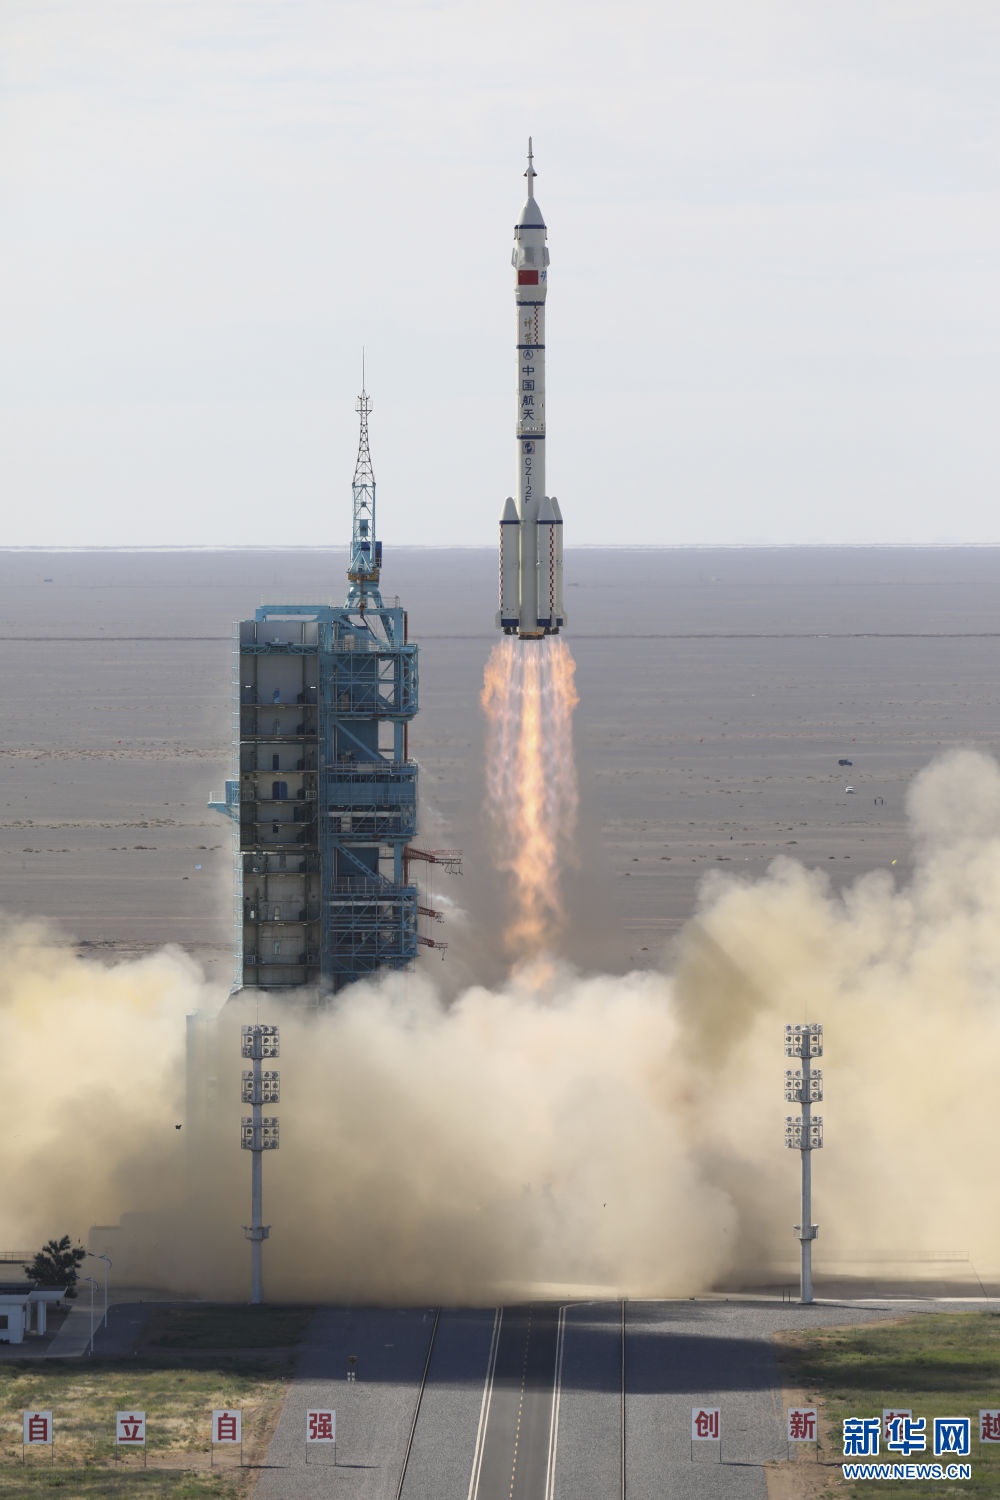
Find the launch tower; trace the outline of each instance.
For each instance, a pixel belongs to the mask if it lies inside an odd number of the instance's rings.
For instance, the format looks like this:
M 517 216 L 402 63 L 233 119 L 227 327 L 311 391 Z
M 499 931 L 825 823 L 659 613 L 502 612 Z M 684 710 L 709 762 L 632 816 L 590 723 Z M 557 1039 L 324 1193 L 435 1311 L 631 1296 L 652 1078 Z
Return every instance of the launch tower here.
M 279 991 L 310 987 L 327 996 L 384 967 L 401 968 L 414 960 L 418 944 L 445 946 L 418 936 L 418 890 L 409 880 L 409 859 L 427 857 L 409 846 L 416 829 L 417 767 L 408 755 L 408 726 L 418 709 L 418 647 L 408 641 L 406 612 L 398 604 L 384 605 L 380 591 L 381 543 L 375 537 L 375 484 L 367 431 L 372 402 L 364 388 L 359 398 L 360 436 L 353 485 L 353 524 L 345 606 L 265 605 L 233 628 L 233 772 L 224 797 L 211 803 L 234 820 L 234 988 Z

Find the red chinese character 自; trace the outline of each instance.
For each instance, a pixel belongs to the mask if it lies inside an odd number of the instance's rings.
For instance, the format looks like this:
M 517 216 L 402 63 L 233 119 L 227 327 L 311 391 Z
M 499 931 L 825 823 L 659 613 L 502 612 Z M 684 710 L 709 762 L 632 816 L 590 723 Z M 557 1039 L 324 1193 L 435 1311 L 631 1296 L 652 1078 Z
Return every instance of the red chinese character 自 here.
M 312 1411 L 308 1413 L 309 1427 L 309 1437 L 314 1440 L 333 1440 L 332 1412 L 326 1411 Z
M 49 1426 L 47 1417 L 40 1414 L 35 1414 L 29 1417 L 27 1427 L 29 1443 L 49 1443 Z
M 217 1417 L 217 1441 L 236 1441 L 237 1431 L 237 1416 L 224 1413 Z

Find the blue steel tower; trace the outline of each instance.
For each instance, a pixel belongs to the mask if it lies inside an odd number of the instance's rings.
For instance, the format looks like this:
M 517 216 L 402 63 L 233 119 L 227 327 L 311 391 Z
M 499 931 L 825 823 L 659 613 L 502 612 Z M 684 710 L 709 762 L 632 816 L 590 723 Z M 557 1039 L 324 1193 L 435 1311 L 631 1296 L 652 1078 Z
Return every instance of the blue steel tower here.
M 405 967 L 415 958 L 418 942 L 443 947 L 417 935 L 418 891 L 408 878 L 409 858 L 431 858 L 409 847 L 416 828 L 417 766 L 408 756 L 408 725 L 418 709 L 418 648 L 407 640 L 407 615 L 397 602 L 387 608 L 380 594 L 381 546 L 375 535 L 375 483 L 368 440 L 369 397 L 364 388 L 358 400 L 360 435 L 353 485 L 353 524 L 345 606 L 266 605 L 234 628 L 234 770 L 224 798 L 212 802 L 235 820 L 235 989 L 291 990 L 311 986 L 323 997 L 378 969 Z

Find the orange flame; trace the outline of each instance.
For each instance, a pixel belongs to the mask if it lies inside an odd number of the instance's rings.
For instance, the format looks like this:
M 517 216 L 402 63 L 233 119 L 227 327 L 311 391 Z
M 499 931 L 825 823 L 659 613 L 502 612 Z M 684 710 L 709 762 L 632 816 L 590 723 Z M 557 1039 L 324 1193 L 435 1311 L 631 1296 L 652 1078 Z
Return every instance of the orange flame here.
M 575 665 L 567 644 L 557 636 L 526 642 L 511 637 L 497 643 L 487 663 L 481 700 L 490 726 L 486 760 L 487 808 L 495 831 L 497 866 L 511 877 L 514 916 L 505 934 L 508 947 L 522 959 L 533 959 L 549 947 L 565 921 L 559 885 L 560 869 L 571 852 L 578 802 L 571 719 L 578 700 L 574 682 Z

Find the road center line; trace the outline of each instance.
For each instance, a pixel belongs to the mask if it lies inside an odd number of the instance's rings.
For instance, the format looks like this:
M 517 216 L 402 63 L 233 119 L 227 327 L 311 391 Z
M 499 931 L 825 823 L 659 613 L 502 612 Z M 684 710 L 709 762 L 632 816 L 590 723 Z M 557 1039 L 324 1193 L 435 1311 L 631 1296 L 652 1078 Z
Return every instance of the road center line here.
M 512 1500 L 515 1484 L 518 1455 L 519 1439 L 523 1410 L 528 1359 L 531 1336 L 533 1312 L 529 1308 L 522 1367 L 522 1375 L 514 1442 L 514 1454 L 509 1495 Z

